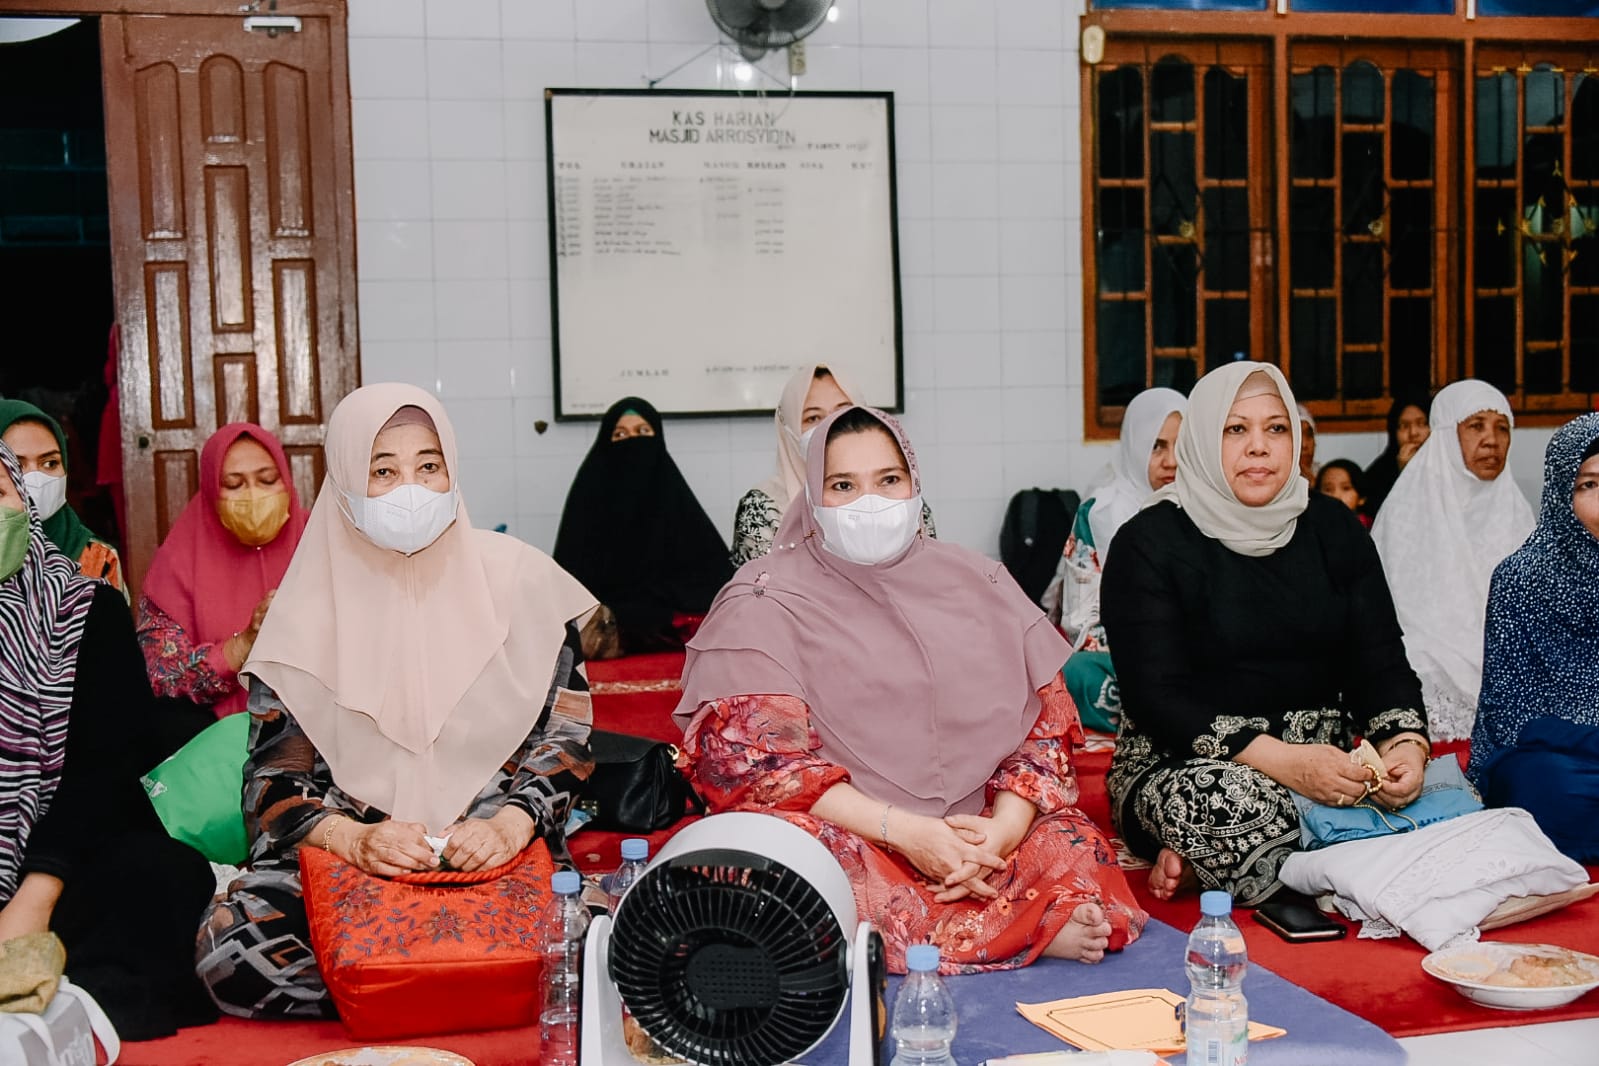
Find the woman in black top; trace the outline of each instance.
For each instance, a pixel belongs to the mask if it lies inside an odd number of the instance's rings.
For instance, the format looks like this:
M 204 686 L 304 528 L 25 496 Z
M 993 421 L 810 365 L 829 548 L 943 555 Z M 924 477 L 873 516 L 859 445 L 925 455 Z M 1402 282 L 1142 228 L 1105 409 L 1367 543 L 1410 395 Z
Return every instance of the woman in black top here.
M 1397 809 L 1420 794 L 1428 746 L 1419 682 L 1407 663 L 1394 610 L 1375 548 L 1352 513 L 1337 501 L 1312 494 L 1297 473 L 1299 428 L 1291 391 L 1275 366 L 1240 362 L 1221 367 L 1196 384 L 1177 442 L 1178 477 L 1122 529 L 1103 576 L 1103 622 L 1111 639 L 1123 703 L 1119 740 L 1107 782 L 1117 826 L 1134 851 L 1154 861 L 1149 886 L 1159 899 L 1194 885 L 1230 891 L 1241 904 L 1254 905 L 1278 890 L 1277 870 L 1297 845 L 1300 828 L 1290 789 L 1319 802 L 1344 806 L 1365 796 L 1371 776 L 1349 753 L 1357 737 L 1372 741 L 1390 770 L 1375 799 Z
M 727 547 L 666 449 L 661 417 L 647 401 L 629 396 L 613 405 L 601 421 L 596 441 L 582 463 L 567 496 L 553 554 L 557 563 L 586 587 L 614 615 L 623 654 L 681 649 L 683 640 L 674 622 L 679 615 L 703 615 L 732 573 Z M 587 657 L 604 657 L 590 648 Z
M 78 565 L 46 540 L 35 510 L 19 492 L 21 470 L 10 450 L 0 444 L 0 900 L 0 941 L 46 930 L 56 932 L 67 950 L 67 974 L 97 998 L 124 1039 L 139 1040 L 168 1035 L 179 1026 L 214 1020 L 215 1013 L 194 973 L 193 952 L 200 913 L 216 887 L 210 866 L 201 854 L 167 836 L 141 787 L 140 776 L 160 760 L 150 729 L 150 689 L 127 604 L 115 587 L 78 574 Z

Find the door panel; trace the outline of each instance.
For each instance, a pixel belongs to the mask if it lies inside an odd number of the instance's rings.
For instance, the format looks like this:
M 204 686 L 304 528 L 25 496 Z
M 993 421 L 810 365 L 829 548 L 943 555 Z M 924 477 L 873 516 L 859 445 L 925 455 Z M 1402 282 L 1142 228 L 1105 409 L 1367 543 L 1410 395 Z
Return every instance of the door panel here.
M 358 383 L 349 119 L 343 26 L 326 17 L 302 17 L 302 31 L 273 37 L 245 31 L 240 16 L 113 16 L 101 18 L 114 267 L 123 346 L 120 377 L 128 518 L 126 570 L 137 587 L 153 553 L 196 488 L 199 449 L 219 424 L 252 420 L 279 434 L 288 450 L 296 489 L 309 505 L 324 473 L 320 448 L 327 411 Z

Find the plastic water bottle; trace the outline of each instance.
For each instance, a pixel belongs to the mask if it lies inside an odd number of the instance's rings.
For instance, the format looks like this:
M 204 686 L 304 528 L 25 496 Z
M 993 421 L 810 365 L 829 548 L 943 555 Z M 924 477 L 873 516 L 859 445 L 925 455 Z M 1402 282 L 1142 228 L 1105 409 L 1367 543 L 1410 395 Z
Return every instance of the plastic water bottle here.
M 626 838 L 620 844 L 622 863 L 608 880 L 607 891 L 610 914 L 614 920 L 623 897 L 627 891 L 643 874 L 646 869 L 649 851 L 648 840 L 641 838 Z
M 647 867 L 649 844 L 645 838 L 626 838 L 620 845 L 622 863 L 607 881 L 606 887 L 610 914 L 614 922 L 623 898 L 631 887 L 642 877 Z M 624 1001 L 621 1005 L 624 1035 L 636 1059 L 654 1060 L 669 1058 L 656 1041 L 638 1025 Z
M 1205 891 L 1201 897 L 1202 917 L 1188 939 L 1186 965 L 1191 987 L 1186 1006 L 1186 1061 L 1189 1066 L 1245 1066 L 1248 1054 L 1248 1005 L 1241 988 L 1247 968 L 1247 952 L 1242 933 L 1231 917 L 1232 897 L 1224 891 Z
M 940 953 L 935 945 L 916 945 L 908 948 L 906 955 L 908 972 L 895 997 L 890 1030 L 895 1048 L 891 1066 L 956 1066 L 951 1049 L 957 1026 L 956 1010 L 951 996 L 938 971 Z
M 544 948 L 544 994 L 540 1017 L 542 1048 L 540 1062 L 545 1066 L 577 1066 L 581 990 L 582 950 L 589 920 L 588 910 L 578 897 L 582 886 L 581 877 L 575 871 L 560 871 L 553 875 L 551 883 L 554 895 L 550 902 Z

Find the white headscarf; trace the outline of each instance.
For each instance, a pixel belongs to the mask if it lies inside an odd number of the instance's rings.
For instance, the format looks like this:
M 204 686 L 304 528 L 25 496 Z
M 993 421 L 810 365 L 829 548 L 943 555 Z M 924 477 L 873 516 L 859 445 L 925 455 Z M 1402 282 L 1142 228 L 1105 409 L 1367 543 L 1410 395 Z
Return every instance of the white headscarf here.
M 805 401 L 818 369 L 825 370 L 846 398 L 853 403 L 862 400 L 834 367 L 828 364 L 807 364 L 796 369 L 785 385 L 774 415 L 777 443 L 777 469 L 773 475 L 755 487 L 772 499 L 779 513 L 785 514 L 789 503 L 804 489 L 806 465 L 800 442 Z
M 1183 414 L 1188 402 L 1181 393 L 1169 388 L 1149 388 L 1138 394 L 1127 405 L 1122 422 L 1120 438 L 1109 465 L 1108 477 L 1089 495 L 1093 503 L 1088 518 L 1095 549 L 1102 561 L 1106 558 L 1111 541 L 1124 523 L 1138 513 L 1153 491 L 1149 482 L 1148 467 L 1155 443 L 1167 417 L 1173 413 Z
M 1379 513 L 1372 532 L 1391 589 L 1411 666 L 1422 679 L 1434 739 L 1469 737 L 1481 682 L 1485 611 L 1493 569 L 1524 542 L 1535 526 L 1534 513 L 1507 468 L 1494 481 L 1482 481 L 1466 467 L 1455 428 L 1478 412 L 1494 411 L 1514 421 L 1506 396 L 1485 382 L 1468 378 L 1439 391 L 1428 414 L 1433 433 L 1404 468 Z
M 1170 499 L 1183 509 L 1201 532 L 1238 554 L 1257 557 L 1271 554 L 1288 543 L 1309 500 L 1309 483 L 1298 475 L 1300 428 L 1297 406 L 1288 383 L 1276 366 L 1258 362 L 1230 362 L 1203 376 L 1192 389 L 1177 441 L 1177 479 L 1152 495 L 1145 506 Z M 1264 373 L 1275 386 L 1285 406 L 1294 438 L 1286 483 L 1271 501 L 1261 506 L 1249 506 L 1238 500 L 1228 481 L 1221 456 L 1223 430 L 1230 409 L 1244 383 L 1255 373 Z

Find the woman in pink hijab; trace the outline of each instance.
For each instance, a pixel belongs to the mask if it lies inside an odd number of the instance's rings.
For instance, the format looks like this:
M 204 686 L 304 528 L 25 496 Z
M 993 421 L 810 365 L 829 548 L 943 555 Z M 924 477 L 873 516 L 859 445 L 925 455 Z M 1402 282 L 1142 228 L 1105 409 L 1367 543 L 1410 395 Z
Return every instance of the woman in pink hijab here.
M 214 719 L 245 710 L 245 692 L 236 675 L 249 655 L 269 605 L 300 540 L 308 516 L 294 490 L 290 467 L 281 443 L 272 433 L 253 423 L 234 423 L 223 426 L 208 439 L 201 452 L 199 488 L 155 554 L 138 603 L 138 633 L 153 691 L 165 703 L 167 724 L 177 723 L 167 746 L 175 747 Z
M 204 916 L 197 951 L 197 971 L 222 1011 L 244 1017 L 332 1017 L 333 1006 L 311 949 L 297 861 L 300 848 L 322 848 L 371 875 L 385 877 L 437 867 L 441 859 L 457 870 L 484 870 L 510 861 L 537 837 L 564 858 L 563 828 L 581 780 L 592 765 L 587 741 L 591 715 L 573 619 L 594 607 L 594 598 L 545 554 L 509 536 L 473 528 L 459 490 L 456 437 L 440 402 L 413 385 L 385 384 L 360 388 L 342 400 L 329 419 L 325 445 L 328 473 L 296 553 L 245 666 L 251 727 L 243 799 L 249 850 L 248 865 Z M 437 852 L 428 837 L 445 838 Z
M 849 407 L 827 417 L 807 444 L 804 494 L 788 511 L 770 554 L 745 564 L 721 593 L 689 649 L 678 714 L 696 782 L 712 808 L 764 811 L 802 826 L 829 847 L 850 877 L 860 915 L 883 932 L 890 968 L 903 973 L 907 946 L 931 941 L 940 948 L 946 973 L 1013 968 L 1047 954 L 1091 963 L 1137 939 L 1145 921 L 1102 833 L 1078 810 L 1072 751 L 1084 735 L 1059 673 L 1070 647 L 997 562 L 924 535 L 915 456 L 897 421 L 867 407 Z

